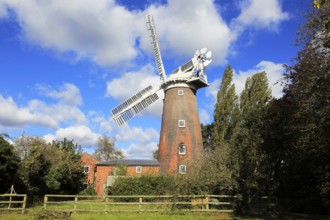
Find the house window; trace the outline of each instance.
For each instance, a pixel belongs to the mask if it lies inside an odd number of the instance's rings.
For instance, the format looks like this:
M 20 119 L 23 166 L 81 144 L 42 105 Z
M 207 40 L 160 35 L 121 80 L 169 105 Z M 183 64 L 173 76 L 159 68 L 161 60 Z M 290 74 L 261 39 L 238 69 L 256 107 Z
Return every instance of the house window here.
M 87 189 L 88 187 L 88 183 L 84 182 L 86 183 L 83 183 L 83 189 Z
M 185 120 L 178 120 L 178 127 L 185 127 Z
M 185 174 L 186 172 L 186 168 L 187 170 L 186 165 L 179 165 L 179 174 Z
M 186 146 L 184 144 L 180 144 L 179 147 L 179 154 L 181 155 L 185 155 L 186 153 Z
M 184 95 L 184 91 L 182 90 L 178 90 L 178 95 L 182 95 L 180 96 Z
M 85 165 L 87 166 L 84 166 L 83 171 L 85 173 L 89 173 L 89 166 Z
M 142 166 L 136 166 L 136 173 L 142 173 Z

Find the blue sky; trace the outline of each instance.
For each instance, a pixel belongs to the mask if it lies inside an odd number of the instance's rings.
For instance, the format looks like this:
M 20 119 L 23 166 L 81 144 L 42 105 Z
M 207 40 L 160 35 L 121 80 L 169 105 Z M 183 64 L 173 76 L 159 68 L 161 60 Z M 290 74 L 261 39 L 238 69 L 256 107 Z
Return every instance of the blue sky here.
M 281 96 L 281 86 L 274 83 L 280 80 L 284 71 L 282 64 L 290 64 L 298 49 L 294 45 L 295 34 L 301 19 L 299 14 L 306 9 L 308 1 L 294 0 L 177 0 L 160 1 L 103 0 L 0 0 L 0 133 L 7 133 L 14 139 L 24 135 L 40 136 L 48 141 L 65 138 L 72 139 L 83 147 L 85 151 L 92 153 L 99 135 L 106 135 L 115 139 L 117 148 L 122 150 L 128 158 L 150 158 L 158 143 L 163 101 L 159 100 L 123 127 L 117 127 L 110 118 L 110 110 L 140 90 L 150 85 L 159 85 L 159 77 L 157 73 L 151 45 L 144 21 L 145 14 L 153 14 L 165 69 L 168 74 L 173 70 L 193 57 L 195 50 L 206 47 L 212 51 L 212 62 L 206 69 L 210 86 L 199 90 L 197 96 L 201 123 L 212 123 L 215 99 L 224 69 L 229 63 L 234 70 L 234 81 L 238 95 L 243 88 L 246 78 L 260 71 L 266 71 L 275 98 Z

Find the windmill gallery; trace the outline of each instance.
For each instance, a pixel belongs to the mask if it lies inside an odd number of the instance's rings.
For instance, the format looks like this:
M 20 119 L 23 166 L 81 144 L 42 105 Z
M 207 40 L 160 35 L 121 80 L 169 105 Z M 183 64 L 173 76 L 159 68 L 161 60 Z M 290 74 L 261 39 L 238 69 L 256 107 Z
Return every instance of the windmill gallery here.
M 188 161 L 201 157 L 203 153 L 202 137 L 198 112 L 196 97 L 196 91 L 201 88 L 208 86 L 207 77 L 205 72 L 205 68 L 211 61 L 212 52 L 205 48 L 196 51 L 192 59 L 176 69 L 168 76 L 166 75 L 161 56 L 154 23 L 152 15 L 147 15 L 145 18 L 150 37 L 152 44 L 158 71 L 160 75 L 160 85 L 154 88 L 149 86 L 136 94 L 111 110 L 112 118 L 118 126 L 122 126 L 130 119 L 138 114 L 154 102 L 159 99 L 157 92 L 161 90 L 164 92 L 164 101 L 160 137 L 158 155 L 158 161 L 152 160 L 124 160 L 120 161 L 127 166 L 136 167 L 136 173 L 144 166 L 149 168 L 142 168 L 150 171 L 150 166 L 159 168 L 160 173 L 183 174 L 189 170 Z M 111 185 L 112 180 L 110 176 L 100 174 L 99 170 L 102 167 L 114 165 L 119 161 L 111 161 L 104 163 L 98 163 L 95 161 L 88 166 L 94 166 L 97 171 L 96 182 L 97 187 L 96 191 L 101 194 L 100 188 Z M 87 156 L 82 162 L 86 164 L 89 160 Z M 91 181 L 94 175 L 90 174 L 89 178 Z

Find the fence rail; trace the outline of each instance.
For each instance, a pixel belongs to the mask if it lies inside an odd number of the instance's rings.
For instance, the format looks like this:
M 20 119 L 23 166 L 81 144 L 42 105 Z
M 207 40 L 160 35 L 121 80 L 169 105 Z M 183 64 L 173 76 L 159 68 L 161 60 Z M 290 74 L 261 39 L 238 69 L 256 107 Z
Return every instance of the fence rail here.
M 78 212 L 107 212 L 105 213 L 114 212 L 162 212 L 178 210 L 182 211 L 213 212 L 233 212 L 233 203 L 236 198 L 235 196 L 221 195 L 180 195 L 174 196 L 170 195 L 150 196 L 151 195 L 145 196 L 140 195 L 132 196 L 108 196 L 104 197 L 92 196 L 70 195 L 45 195 L 44 200 L 44 209 L 55 211 Z
M 23 213 L 26 211 L 27 195 L 25 194 L 1 194 L 0 197 L 0 210 L 13 211 L 20 211 Z

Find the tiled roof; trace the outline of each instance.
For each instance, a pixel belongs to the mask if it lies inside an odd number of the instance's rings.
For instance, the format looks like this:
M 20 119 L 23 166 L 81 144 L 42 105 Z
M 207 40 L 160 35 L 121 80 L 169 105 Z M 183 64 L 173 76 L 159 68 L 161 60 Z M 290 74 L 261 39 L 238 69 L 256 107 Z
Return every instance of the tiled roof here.
M 123 164 L 127 166 L 160 166 L 159 162 L 156 160 L 152 160 L 134 159 L 117 159 L 115 160 L 110 160 L 105 162 L 97 163 L 96 166 L 106 166 L 117 165 L 121 165 Z

